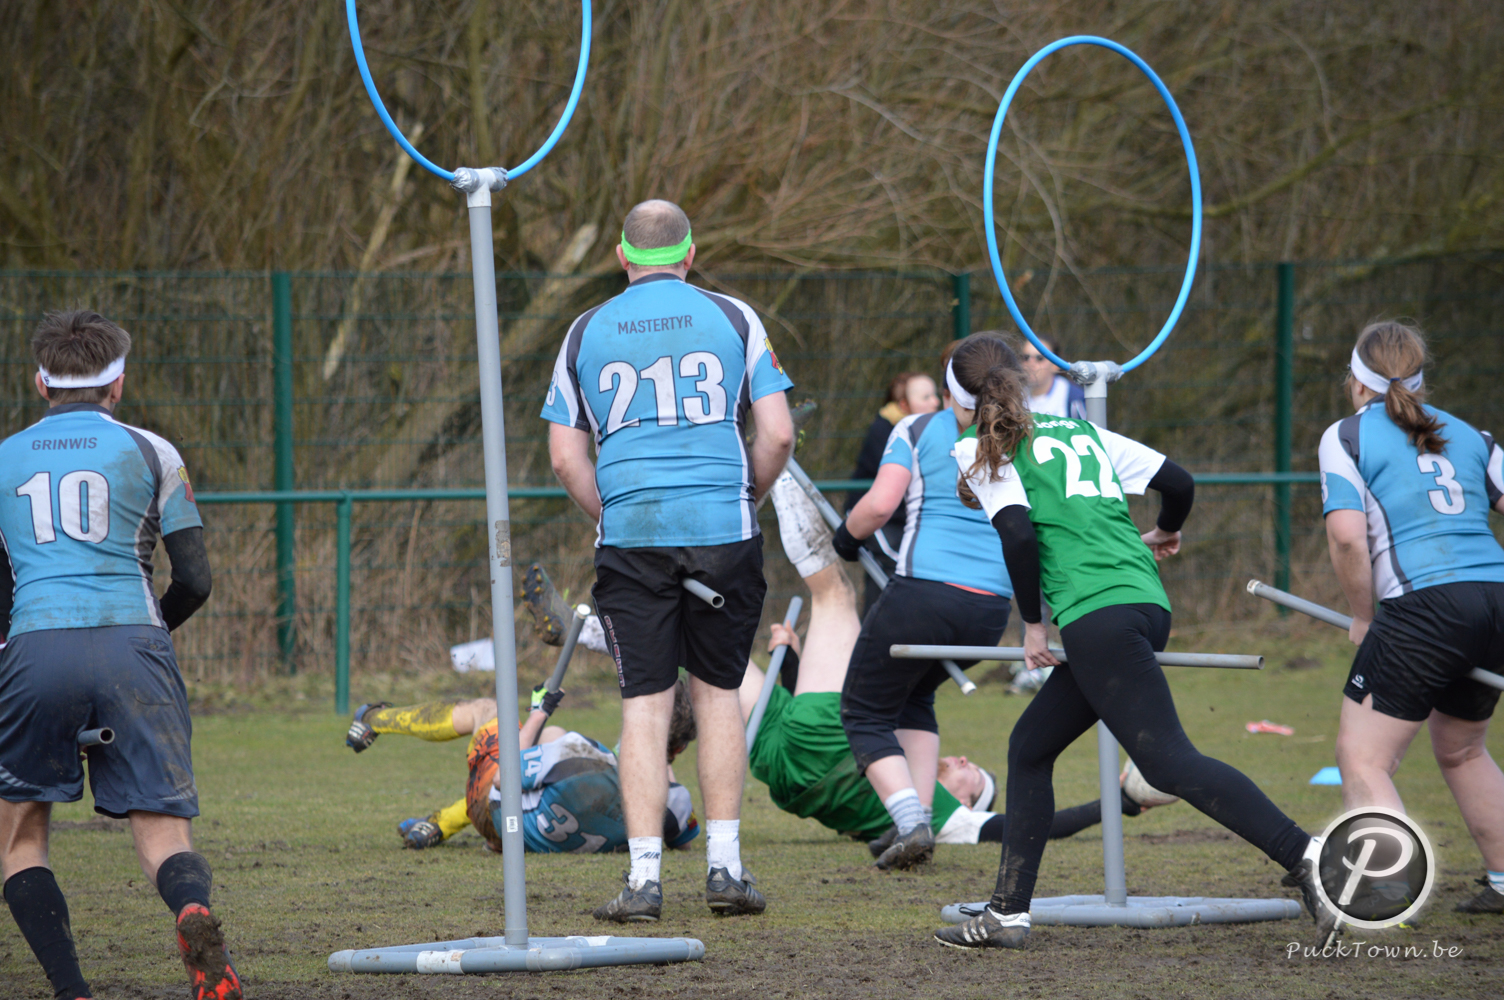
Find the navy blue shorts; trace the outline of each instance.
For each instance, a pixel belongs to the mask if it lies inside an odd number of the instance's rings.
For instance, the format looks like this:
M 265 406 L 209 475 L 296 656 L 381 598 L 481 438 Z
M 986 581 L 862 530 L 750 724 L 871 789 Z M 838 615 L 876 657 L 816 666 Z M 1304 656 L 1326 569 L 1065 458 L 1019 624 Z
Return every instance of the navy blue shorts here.
M 191 726 L 186 695 L 168 631 L 154 626 L 134 625 L 24 632 L 12 638 L 0 654 L 0 798 L 14 802 L 73 802 L 83 797 L 83 767 L 76 736 L 84 730 L 108 726 L 116 734 L 113 744 L 87 748 L 90 784 L 97 812 L 121 819 L 134 810 L 191 818 L 199 814 L 191 757 Z

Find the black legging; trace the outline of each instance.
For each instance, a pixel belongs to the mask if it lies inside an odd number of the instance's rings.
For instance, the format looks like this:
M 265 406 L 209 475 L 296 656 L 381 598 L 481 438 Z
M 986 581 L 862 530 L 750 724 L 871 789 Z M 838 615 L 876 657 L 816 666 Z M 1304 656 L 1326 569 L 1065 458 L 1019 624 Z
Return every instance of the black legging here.
M 1018 720 L 1010 737 L 1006 801 L 1007 829 L 992 906 L 1004 913 L 1027 913 L 1055 811 L 1051 776 L 1056 757 L 1101 718 L 1152 786 L 1184 800 L 1257 847 L 1288 870 L 1299 862 L 1310 838 L 1241 772 L 1196 750 L 1182 729 L 1167 681 L 1152 653 L 1164 649 L 1170 627 L 1171 613 L 1153 603 L 1108 606 L 1080 617 L 1060 630 L 1069 663 L 1057 667 Z

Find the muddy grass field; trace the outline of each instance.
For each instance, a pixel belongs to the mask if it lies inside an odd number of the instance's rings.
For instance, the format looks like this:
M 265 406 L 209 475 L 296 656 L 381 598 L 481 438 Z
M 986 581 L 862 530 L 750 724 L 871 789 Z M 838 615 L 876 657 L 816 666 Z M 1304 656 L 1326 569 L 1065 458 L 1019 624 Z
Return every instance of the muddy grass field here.
M 338 949 L 502 933 L 500 864 L 470 832 L 431 852 L 402 851 L 395 822 L 452 801 L 464 791 L 464 743 L 430 744 L 388 736 L 358 758 L 341 745 L 347 721 L 326 712 L 268 710 L 197 718 L 195 756 L 203 810 L 195 838 L 217 873 L 215 909 L 223 917 L 249 997 L 267 1000 L 415 997 L 838 997 L 1496 997 L 1504 994 L 1504 918 L 1455 915 L 1452 906 L 1473 893 L 1482 865 L 1420 737 L 1398 780 L 1411 813 L 1424 821 L 1443 866 L 1431 906 L 1411 927 L 1348 937 L 1366 943 L 1356 956 L 1323 960 L 1289 956 L 1289 947 L 1313 939 L 1310 920 L 1159 930 L 1037 928 L 1025 952 L 956 952 L 931 941 L 941 904 L 987 897 L 996 870 L 997 846 L 941 846 L 934 863 L 911 874 L 873 871 L 863 847 L 773 809 L 762 786 L 750 782 L 744 806 L 743 855 L 771 902 L 761 918 L 715 919 L 703 905 L 703 844 L 665 859 L 665 920 L 617 933 L 699 937 L 708 949 L 704 961 L 671 966 L 479 977 L 375 977 L 328 973 L 325 958 Z M 1339 790 L 1306 783 L 1331 758 L 1339 694 L 1348 656 L 1337 634 L 1286 623 L 1265 629 L 1179 635 L 1171 648 L 1266 653 L 1271 665 L 1262 673 L 1172 670 L 1179 709 L 1196 744 L 1244 769 L 1305 827 L 1316 831 L 1340 811 Z M 57 809 L 52 862 L 68 899 L 83 966 L 100 998 L 180 997 L 186 992 L 164 905 L 136 868 L 128 833 L 94 817 L 87 801 Z M 1277 867 L 1182 803 L 1125 821 L 1130 893 L 1282 897 Z M 604 933 L 589 911 L 617 890 L 625 856 L 528 856 L 529 925 L 533 935 Z M 1026 703 L 993 681 L 968 699 L 946 688 L 939 703 L 945 750 L 1001 766 L 1008 730 Z M 1101 892 L 1101 840 L 1090 830 L 1049 847 L 1039 885 L 1041 895 Z M 51 991 L 11 920 L 0 917 L 0 998 L 47 998 Z M 555 721 L 611 743 L 620 729 L 614 692 L 577 691 L 566 700 Z M 1055 786 L 1062 806 L 1095 798 L 1095 745 L 1088 737 L 1062 758 Z M 1247 734 L 1243 723 L 1264 718 L 1296 727 L 1293 737 Z M 400 691 L 355 691 L 356 699 L 412 694 L 405 684 Z M 695 791 L 692 751 L 678 776 Z M 1409 946 L 1426 957 L 1385 957 Z M 1490 741 L 1496 759 L 1504 750 L 1497 730 Z M 443 678 L 432 689 L 455 690 L 459 682 Z

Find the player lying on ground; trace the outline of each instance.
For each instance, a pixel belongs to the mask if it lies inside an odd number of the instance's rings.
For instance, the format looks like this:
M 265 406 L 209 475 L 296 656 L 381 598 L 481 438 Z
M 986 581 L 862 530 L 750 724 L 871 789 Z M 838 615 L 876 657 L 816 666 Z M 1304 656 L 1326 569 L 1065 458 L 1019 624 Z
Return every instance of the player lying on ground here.
M 983 914 L 934 934 L 941 943 L 954 947 L 1023 947 L 1029 931 L 1029 909 L 1054 811 L 1052 775 L 1056 757 L 1101 719 L 1155 786 L 1175 794 L 1257 847 L 1289 871 L 1284 884 L 1300 888 L 1326 943 L 1333 931 L 1334 915 L 1319 902 L 1311 848 L 1320 846 L 1241 772 L 1196 750 L 1180 724 L 1168 683 L 1153 653 L 1163 649 L 1170 630 L 1170 608 L 1155 562 L 1179 551 L 1180 531 L 1193 503 L 1194 482 L 1185 470 L 1148 447 L 1082 420 L 1031 414 L 1025 404 L 1025 384 L 1019 361 L 1003 338 L 979 333 L 960 342 L 946 372 L 958 424 L 966 431 L 952 452 L 963 476 L 962 499 L 983 508 L 1001 541 L 1026 629 L 1025 649 L 1029 667 L 1057 667 L 1016 723 L 1010 739 L 1006 800 L 1009 819 L 994 894 Z M 1162 494 L 1157 526 L 1141 536 L 1129 515 L 1125 493 L 1141 494 L 1150 487 Z M 1049 652 L 1039 597 L 1042 588 L 1060 630 L 1068 661 L 1063 664 Z
M 546 694 L 541 687 L 534 691 L 533 708 L 518 732 L 522 751 L 523 827 L 525 850 L 540 853 L 601 853 L 626 848 L 627 840 L 616 755 L 604 744 L 547 722 L 564 692 Z M 359 707 L 345 741 L 358 753 L 368 748 L 381 733 L 403 734 L 429 741 L 448 741 L 471 735 L 467 756 L 469 775 L 465 797 L 423 819 L 408 819 L 399 824 L 399 833 L 410 848 L 429 848 L 472 824 L 492 851 L 503 849 L 493 814 L 499 803 L 499 727 L 495 700 L 482 698 L 458 703 L 439 701 L 398 708 L 381 703 Z M 672 769 L 665 765 L 668 798 L 663 818 L 663 838 L 667 847 L 686 847 L 700 832 L 688 791 L 674 780 Z M 676 688 L 668 761 L 672 761 L 697 735 L 686 689 L 681 681 Z
M 129 334 L 95 312 L 49 314 L 37 328 L 32 345 L 39 367 L 34 384 L 50 406 L 40 422 L 0 443 L 0 638 L 0 717 L 0 857 L 6 903 L 61 1000 L 93 996 L 79 966 L 64 898 L 48 862 L 50 804 L 80 800 L 84 776 L 77 739 L 82 730 L 107 726 L 116 733 L 114 743 L 86 750 L 95 812 L 128 819 L 141 868 L 176 918 L 178 947 L 196 1000 L 238 1000 L 243 993 L 210 907 L 211 870 L 191 844 L 191 818 L 198 814 L 188 701 L 169 634 L 206 602 L 212 586 L 201 521 L 181 458 L 173 445 L 155 434 L 121 423 L 112 414 L 122 395 Z M 160 535 L 171 564 L 172 583 L 159 601 L 152 588 L 152 555 Z
M 1504 510 L 1504 452 L 1492 437 L 1450 414 L 1425 404 L 1422 372 L 1427 350 L 1420 330 L 1398 322 L 1380 322 L 1364 328 L 1353 351 L 1347 387 L 1356 414 L 1331 425 L 1320 441 L 1323 506 L 1331 559 L 1353 611 L 1350 639 L 1359 645 L 1344 691 L 1336 747 L 1345 808 L 1376 805 L 1404 811 L 1392 777 L 1421 726 L 1428 723 L 1434 756 L 1486 865 L 1480 894 L 1456 908 L 1471 913 L 1504 913 L 1504 775 L 1487 750 L 1487 729 L 1501 692 L 1467 676 L 1474 666 L 1497 672 L 1504 662 L 1504 554 L 1489 525 L 1489 509 Z
M 799 637 L 779 623 L 774 625 L 770 650 L 787 643 L 779 688 L 774 690 L 749 757 L 751 774 L 768 785 L 773 802 L 786 812 L 814 819 L 833 830 L 867 841 L 875 858 L 883 856 L 898 832 L 876 791 L 858 771 L 839 714 L 841 692 L 858 631 L 856 595 L 831 544 L 832 534 L 807 496 L 786 472 L 771 490 L 784 550 L 811 590 L 811 610 L 802 659 Z M 940 756 L 930 824 L 936 843 L 1001 842 L 1005 825 L 1003 814 L 990 812 L 998 789 L 993 775 L 965 757 Z M 1049 837 L 1066 838 L 1101 821 L 1100 800 L 1056 812 Z M 1175 800 L 1146 786 L 1130 763 L 1121 804 L 1124 815 L 1135 816 L 1150 806 Z M 763 684 L 763 672 L 751 663 L 739 694 L 744 719 L 749 718 Z

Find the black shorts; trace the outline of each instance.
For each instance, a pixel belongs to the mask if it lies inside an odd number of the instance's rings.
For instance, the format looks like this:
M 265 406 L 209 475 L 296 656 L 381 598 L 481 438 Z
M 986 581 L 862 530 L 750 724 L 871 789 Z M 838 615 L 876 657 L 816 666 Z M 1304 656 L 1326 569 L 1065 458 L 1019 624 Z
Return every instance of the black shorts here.
M 898 729 L 939 732 L 934 707 L 936 689 L 950 677 L 938 661 L 893 658 L 888 654 L 892 644 L 995 645 L 1004 633 L 1011 608 L 1008 598 L 980 594 L 935 581 L 895 576 L 865 617 L 849 663 L 841 698 L 841 720 L 859 768 L 863 771 L 878 759 L 904 754 L 894 732 Z M 977 661 L 959 661 L 964 670 Z
M 115 734 L 114 743 L 86 749 L 95 811 L 119 819 L 134 810 L 191 818 L 199 814 L 191 757 L 191 724 L 185 690 L 167 630 L 145 625 L 32 631 L 14 636 L 0 655 L 0 798 L 14 802 L 73 802 L 82 798 L 83 768 L 76 736 L 84 730 L 108 726 Z
M 680 665 L 702 681 L 720 689 L 739 688 L 761 617 L 766 588 L 763 572 L 762 537 L 750 539 L 721 545 L 662 548 L 598 547 L 595 563 L 597 577 L 592 592 L 624 698 L 660 693 L 675 685 Z M 722 594 L 725 603 L 719 610 L 685 590 L 680 582 L 688 576 Z
M 1380 602 L 1377 614 L 1354 660 L 1343 694 L 1360 704 L 1371 693 L 1375 710 L 1390 717 L 1416 722 L 1425 720 L 1432 710 L 1470 722 L 1490 719 L 1501 692 L 1467 676 L 1474 667 L 1499 673 L 1504 660 L 1504 582 L 1462 582 L 1428 587 Z

